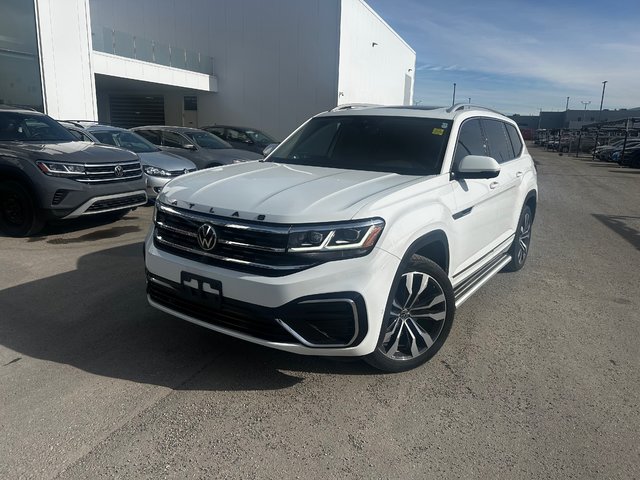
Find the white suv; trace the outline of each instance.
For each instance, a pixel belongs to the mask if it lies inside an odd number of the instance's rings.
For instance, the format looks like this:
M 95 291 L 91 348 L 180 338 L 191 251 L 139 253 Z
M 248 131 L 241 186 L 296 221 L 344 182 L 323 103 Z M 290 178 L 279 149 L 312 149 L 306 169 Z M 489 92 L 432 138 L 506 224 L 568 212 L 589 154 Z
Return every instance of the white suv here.
M 294 132 L 264 160 L 219 167 L 184 175 L 168 183 L 157 200 L 154 223 L 145 244 L 148 298 L 152 306 L 198 325 L 255 343 L 300 354 L 335 356 L 362 356 L 374 366 L 387 371 L 400 371 L 415 367 L 431 358 L 448 338 L 456 308 L 501 269 L 519 270 L 527 259 L 537 199 L 537 172 L 515 123 L 500 114 L 481 107 L 458 105 L 448 108 L 388 107 L 341 108 L 315 116 Z

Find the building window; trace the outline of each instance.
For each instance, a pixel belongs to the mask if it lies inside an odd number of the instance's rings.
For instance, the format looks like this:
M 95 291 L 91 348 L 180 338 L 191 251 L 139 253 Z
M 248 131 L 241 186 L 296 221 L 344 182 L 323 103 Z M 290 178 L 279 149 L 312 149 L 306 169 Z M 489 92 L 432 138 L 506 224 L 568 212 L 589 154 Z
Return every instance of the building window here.
M 578 117 L 577 120 L 579 122 L 583 121 L 582 120 L 582 117 Z
M 2 0 L 2 15 L 0 15 L 0 62 L 0 103 L 27 106 L 40 111 L 44 111 L 36 29 L 35 8 L 33 1 L 16 0 Z

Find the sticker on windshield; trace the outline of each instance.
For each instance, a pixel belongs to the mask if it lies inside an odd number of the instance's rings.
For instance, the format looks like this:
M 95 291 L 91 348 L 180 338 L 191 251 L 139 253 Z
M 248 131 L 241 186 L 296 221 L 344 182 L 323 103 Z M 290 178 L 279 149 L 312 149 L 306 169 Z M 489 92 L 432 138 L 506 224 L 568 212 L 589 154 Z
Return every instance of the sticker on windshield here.
M 444 133 L 444 129 L 440 128 L 433 128 L 432 133 L 434 135 L 443 135 Z
M 448 128 L 448 123 L 445 122 L 441 124 L 441 128 L 445 129 Z

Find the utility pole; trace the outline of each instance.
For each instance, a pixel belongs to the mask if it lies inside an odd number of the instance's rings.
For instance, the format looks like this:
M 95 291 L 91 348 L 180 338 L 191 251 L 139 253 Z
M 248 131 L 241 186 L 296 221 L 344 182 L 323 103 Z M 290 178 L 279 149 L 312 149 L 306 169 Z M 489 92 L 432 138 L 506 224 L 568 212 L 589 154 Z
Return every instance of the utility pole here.
M 568 95 L 566 98 L 566 106 L 565 111 L 568 111 L 569 104 L 569 100 L 570 98 Z
M 453 93 L 452 106 L 455 105 L 456 93 L 456 83 L 453 83 Z
M 468 103 L 471 104 L 471 97 L 468 97 Z
M 601 117 L 603 105 L 603 102 L 605 93 L 606 83 L 607 85 L 608 81 L 603 81 L 603 87 L 601 100 L 599 113 L 598 122 L 602 121 L 601 120 Z

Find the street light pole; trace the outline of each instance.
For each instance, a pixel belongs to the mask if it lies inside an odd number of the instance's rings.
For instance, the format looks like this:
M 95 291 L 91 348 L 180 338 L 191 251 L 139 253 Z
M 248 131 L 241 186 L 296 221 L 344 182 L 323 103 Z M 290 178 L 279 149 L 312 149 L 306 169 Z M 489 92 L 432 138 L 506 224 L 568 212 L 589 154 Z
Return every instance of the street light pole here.
M 607 85 L 608 81 L 603 81 L 603 87 L 601 100 L 599 113 L 598 122 L 602 121 L 601 120 L 601 117 L 603 105 L 603 102 L 605 93 L 606 83 Z
M 471 104 L 471 97 L 468 97 L 468 103 Z
M 456 83 L 453 83 L 453 95 L 452 106 L 455 105 L 456 91 Z
M 569 104 L 569 100 L 570 98 L 568 95 L 566 98 L 566 106 L 565 110 L 568 111 Z

